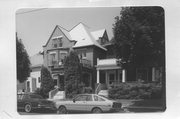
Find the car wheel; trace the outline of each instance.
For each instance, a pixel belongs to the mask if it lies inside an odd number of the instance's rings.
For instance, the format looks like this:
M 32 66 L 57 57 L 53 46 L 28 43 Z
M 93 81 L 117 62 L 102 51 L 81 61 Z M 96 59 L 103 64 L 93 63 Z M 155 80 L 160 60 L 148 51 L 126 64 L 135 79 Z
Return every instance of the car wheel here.
M 94 108 L 92 111 L 92 113 L 102 113 L 102 110 L 99 108 Z
M 58 114 L 67 114 L 67 112 L 66 107 L 62 106 L 61 105 L 57 111 Z
M 29 112 L 28 113 L 32 111 L 31 105 L 30 104 L 26 104 L 25 107 L 25 112 Z

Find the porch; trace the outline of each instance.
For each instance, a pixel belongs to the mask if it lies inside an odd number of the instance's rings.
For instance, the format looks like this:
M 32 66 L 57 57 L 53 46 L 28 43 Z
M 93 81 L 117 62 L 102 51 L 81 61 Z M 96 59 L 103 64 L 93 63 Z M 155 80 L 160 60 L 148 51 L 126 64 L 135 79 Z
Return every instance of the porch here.
M 120 61 L 115 58 L 110 58 L 112 59 L 97 59 L 97 64 L 96 68 L 97 72 L 97 82 L 96 82 L 97 84 L 101 83 L 102 84 L 106 84 L 108 87 L 114 84 L 118 84 L 122 82 L 126 82 L 126 70 L 124 69 L 122 69 L 121 65 L 118 64 L 118 61 Z

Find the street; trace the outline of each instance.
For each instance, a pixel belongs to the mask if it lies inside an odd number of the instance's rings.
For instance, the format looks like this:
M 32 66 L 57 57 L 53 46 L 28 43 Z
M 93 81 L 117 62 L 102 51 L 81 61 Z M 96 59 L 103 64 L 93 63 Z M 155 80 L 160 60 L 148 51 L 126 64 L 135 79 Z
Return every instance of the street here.
M 122 99 L 117 101 L 120 101 L 122 104 L 122 110 L 121 110 L 117 112 L 113 112 L 116 113 L 132 113 L 149 112 L 160 112 L 164 111 L 163 107 L 162 103 L 161 105 L 162 100 L 132 100 L 131 100 Z M 19 114 L 22 115 L 59 115 L 55 112 L 57 111 L 43 110 L 36 110 L 30 113 L 27 113 L 22 110 L 18 110 Z M 83 114 L 81 113 L 83 112 L 78 112 L 80 113 L 67 113 L 70 114 Z M 83 113 L 84 114 L 90 114 L 88 113 Z

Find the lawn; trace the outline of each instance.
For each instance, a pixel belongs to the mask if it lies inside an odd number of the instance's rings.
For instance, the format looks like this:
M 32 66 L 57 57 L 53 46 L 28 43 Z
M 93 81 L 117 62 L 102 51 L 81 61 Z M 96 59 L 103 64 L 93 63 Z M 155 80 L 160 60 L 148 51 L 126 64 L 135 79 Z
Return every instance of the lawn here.
M 164 111 L 166 107 L 164 101 L 161 99 L 150 99 L 146 100 L 135 100 L 130 103 L 132 104 L 128 106 L 127 109 L 131 112 L 151 112 Z

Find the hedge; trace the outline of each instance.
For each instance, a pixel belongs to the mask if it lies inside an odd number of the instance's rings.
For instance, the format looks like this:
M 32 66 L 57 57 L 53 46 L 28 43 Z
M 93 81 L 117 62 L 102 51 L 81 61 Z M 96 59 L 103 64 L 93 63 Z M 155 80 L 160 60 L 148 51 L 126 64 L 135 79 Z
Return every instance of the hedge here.
M 121 83 L 119 86 L 110 88 L 108 91 L 109 91 L 109 97 L 113 99 L 158 99 L 162 97 L 162 86 L 160 84 L 150 83 Z

